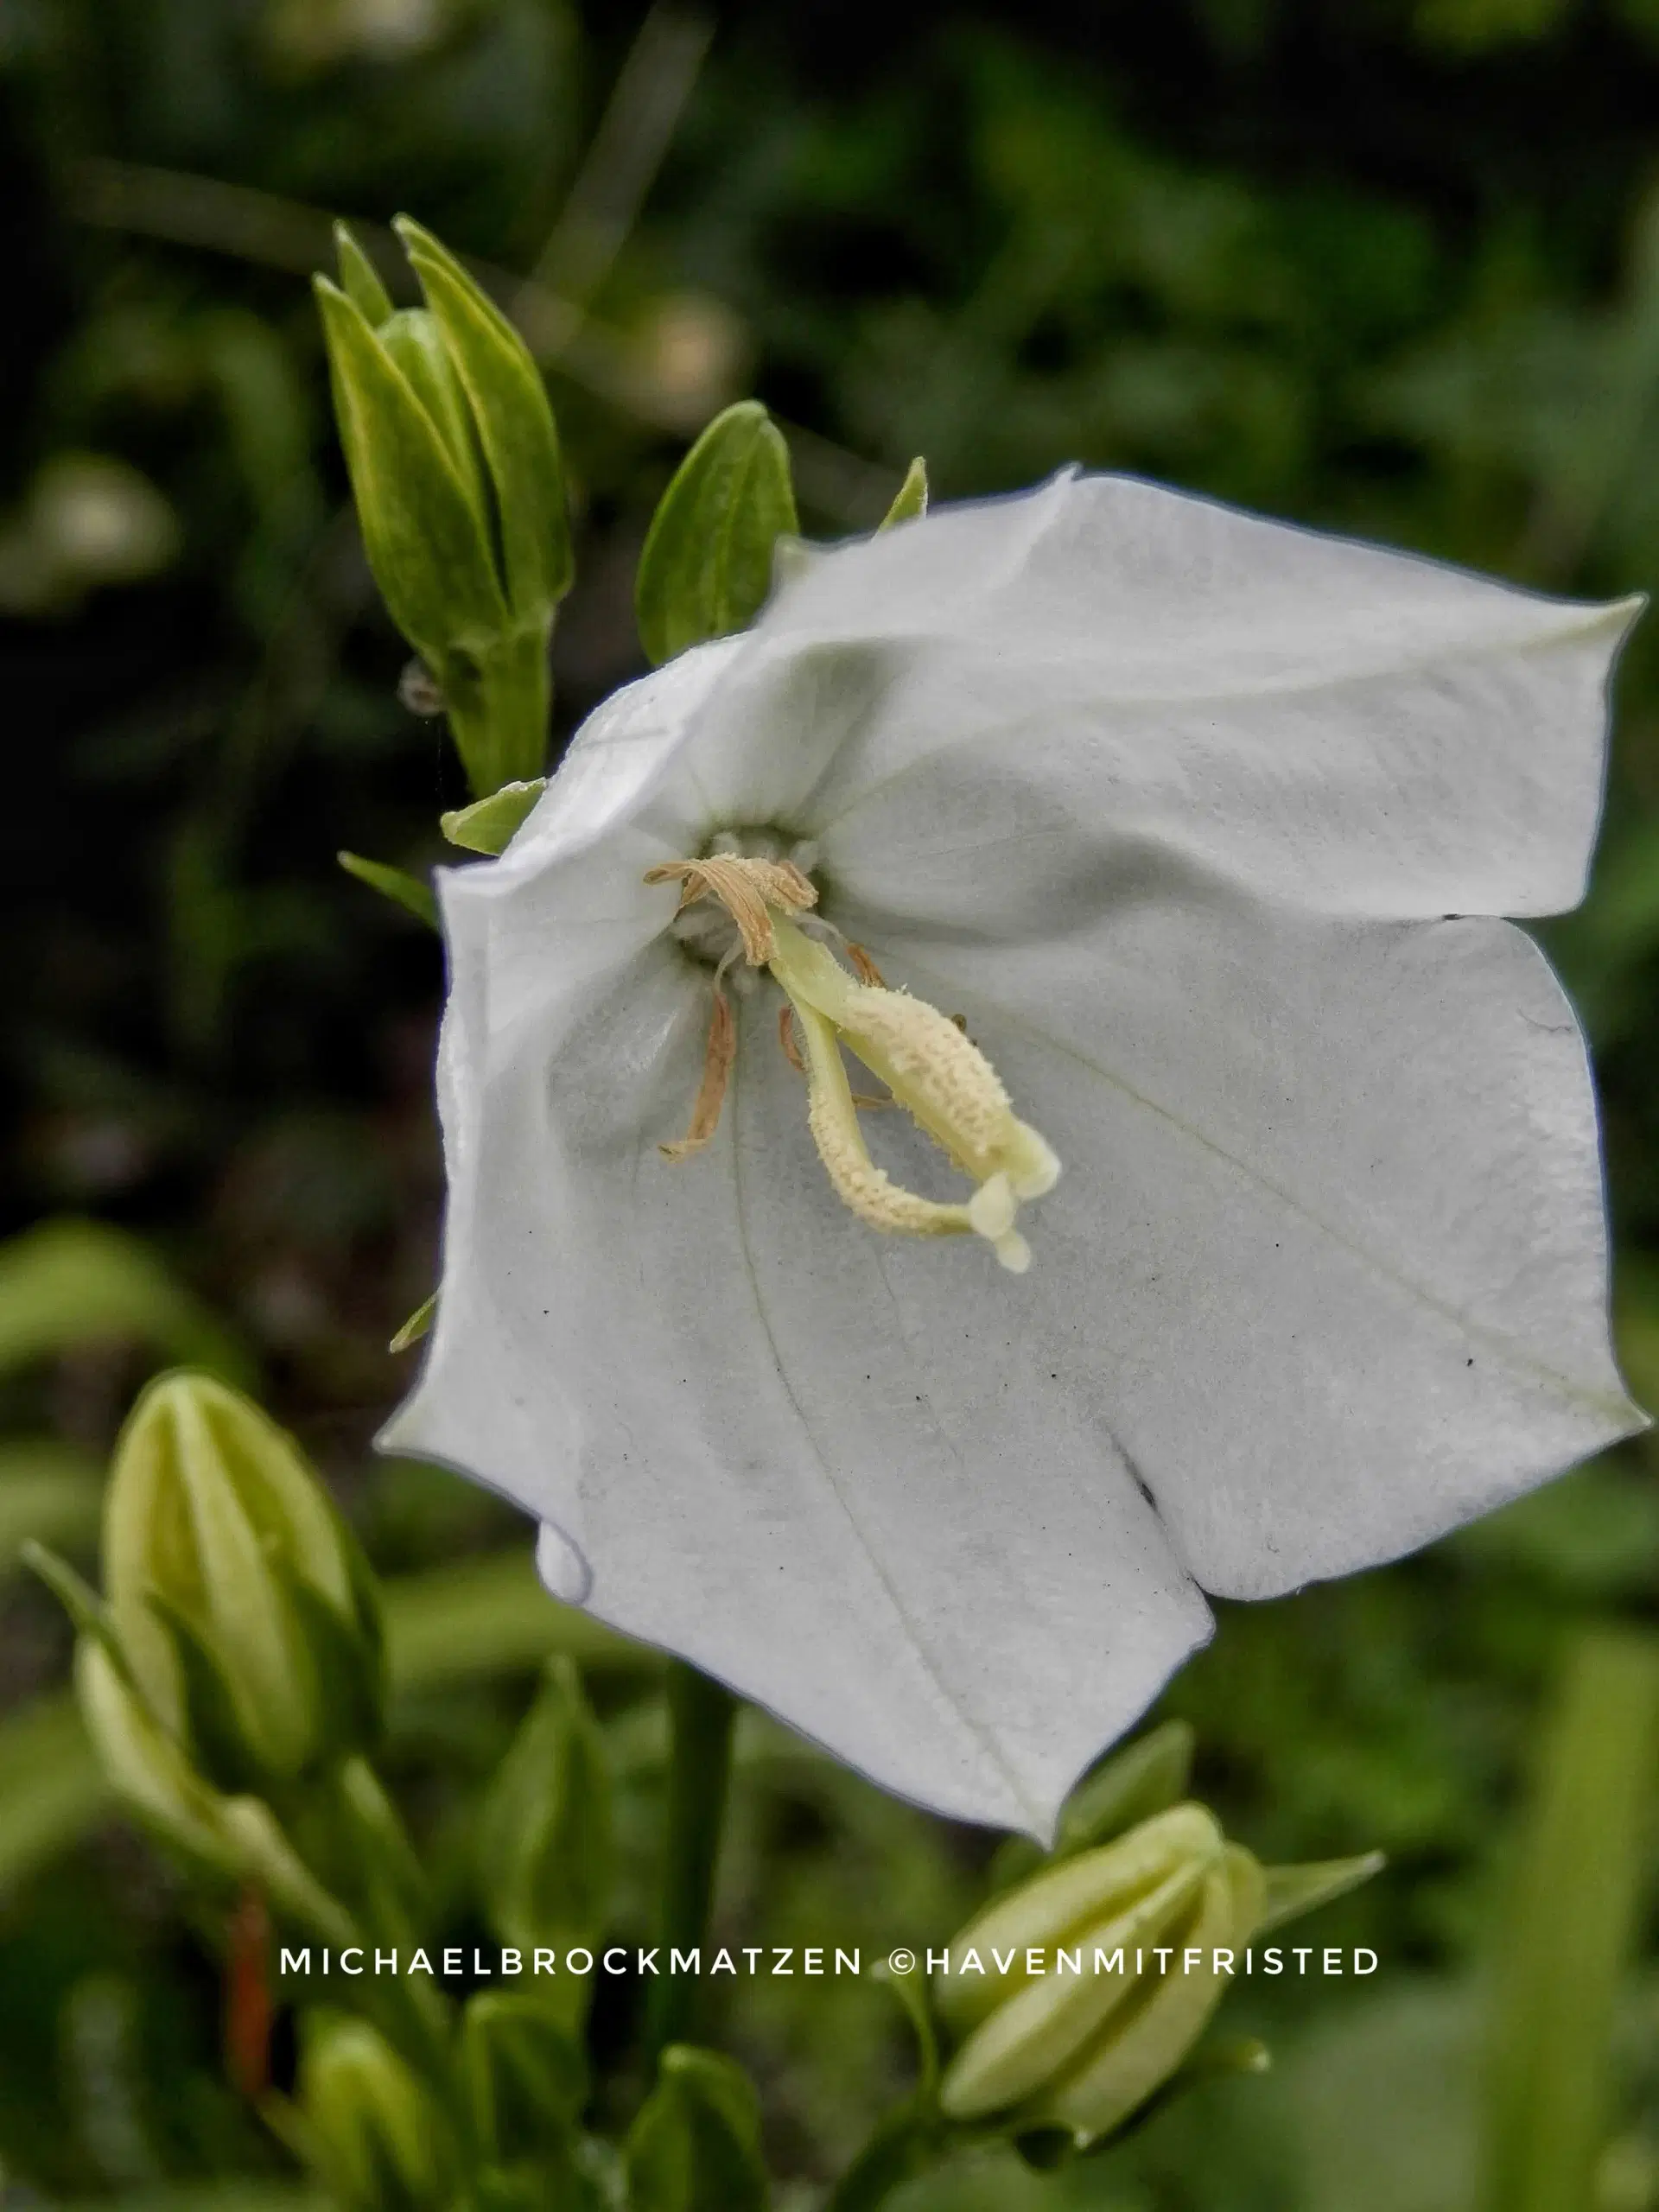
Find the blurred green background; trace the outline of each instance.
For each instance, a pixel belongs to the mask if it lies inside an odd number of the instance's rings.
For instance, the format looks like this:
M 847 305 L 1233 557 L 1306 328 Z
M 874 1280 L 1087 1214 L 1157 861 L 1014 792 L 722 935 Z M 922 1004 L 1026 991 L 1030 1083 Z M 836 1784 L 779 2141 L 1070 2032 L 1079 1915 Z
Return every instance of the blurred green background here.
M 1567 592 L 1611 594 L 1659 586 L 1659 0 L 1040 0 L 932 10 L 732 5 L 708 16 L 550 0 L 0 0 L 0 648 L 10 774 L 3 933 L 0 1441 L 0 2202 L 294 2204 L 284 2163 L 225 2081 L 214 1955 L 161 1863 L 102 1809 L 61 1694 L 69 1639 L 53 1604 L 13 1571 L 28 1533 L 91 1556 L 102 1459 L 137 1382 L 166 1361 L 201 1358 L 254 1385 L 323 1465 L 384 1572 L 407 1585 L 394 1771 L 421 1832 L 459 1865 L 475 1789 L 523 1708 L 551 1616 L 521 1573 L 526 1532 L 507 1509 L 435 1471 L 373 1463 L 367 1441 L 407 1376 L 385 1342 L 430 1287 L 441 1185 L 428 1083 L 442 973 L 435 942 L 334 867 L 338 846 L 418 868 L 439 857 L 436 812 L 464 798 L 438 726 L 398 703 L 402 649 L 375 601 L 344 498 L 306 271 L 326 262 L 334 214 L 375 228 L 405 208 L 467 256 L 518 313 L 551 379 L 579 499 L 581 577 L 555 642 L 560 729 L 640 666 L 629 592 L 645 520 L 687 440 L 728 399 L 757 392 L 789 428 L 808 530 L 827 537 L 874 523 L 917 451 L 943 499 L 1027 483 L 1066 460 L 1138 471 Z M 1230 2023 L 1273 2042 L 1276 2073 L 1206 2093 L 1117 2155 L 1052 2183 L 994 2159 L 918 2189 L 914 2212 L 1051 2205 L 1138 2212 L 1472 2212 L 1481 2184 L 1481 2054 L 1512 2007 L 1510 1887 L 1550 1685 L 1587 1629 L 1650 1631 L 1659 1608 L 1658 1447 L 1640 1441 L 1410 1563 L 1273 1605 L 1236 1607 L 1160 1708 L 1198 1724 L 1201 1788 L 1262 1856 L 1319 1858 L 1382 1846 L 1392 1869 L 1303 1939 L 1377 1948 L 1377 1975 L 1242 1992 Z M 1544 933 L 1594 1040 L 1605 1108 L 1624 1358 L 1638 1396 L 1659 1399 L 1659 639 L 1650 620 L 1625 656 L 1606 830 L 1590 904 Z M 970 1905 L 990 1842 L 922 1819 L 758 1728 L 747 1741 L 720 1916 L 734 1941 L 937 1942 Z M 739 1985 L 715 2023 L 762 2086 L 774 2163 L 803 2206 L 906 2075 L 892 2001 L 868 1983 Z M 1590 2196 L 1541 2212 L 1633 2212 L 1659 2205 L 1659 1980 L 1648 1879 L 1647 1939 L 1627 1961 Z M 625 1780 L 623 1934 L 643 1928 L 661 1740 L 648 1671 L 622 1664 L 594 1675 Z M 1552 1875 L 1566 1916 L 1616 1848 L 1591 1811 Z M 596 2034 L 622 2041 L 636 1992 L 601 1995 Z

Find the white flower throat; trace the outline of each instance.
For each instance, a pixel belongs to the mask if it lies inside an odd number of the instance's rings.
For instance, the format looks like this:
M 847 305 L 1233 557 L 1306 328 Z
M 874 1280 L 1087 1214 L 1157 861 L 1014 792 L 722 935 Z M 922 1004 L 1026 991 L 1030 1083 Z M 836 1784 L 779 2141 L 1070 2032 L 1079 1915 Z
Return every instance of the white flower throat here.
M 1059 1162 L 1044 1138 L 1017 1117 L 994 1067 L 954 1020 L 926 1002 L 887 986 L 861 948 L 846 947 L 858 976 L 849 975 L 829 949 L 791 918 L 817 906 L 817 889 L 796 861 L 717 850 L 701 859 L 667 862 L 647 872 L 646 883 L 679 882 L 677 932 L 695 949 L 715 958 L 714 1006 L 702 1077 L 686 1137 L 660 1148 L 671 1160 L 683 1161 L 707 1144 L 716 1128 L 736 1048 L 735 1022 L 724 988 L 725 972 L 741 952 L 748 969 L 767 969 L 786 995 L 779 1024 L 782 1046 L 807 1077 L 809 1127 L 832 1187 L 859 1219 L 882 1231 L 925 1236 L 975 1232 L 988 1240 L 1004 1268 L 1019 1274 L 1030 1264 L 1030 1248 L 1014 1225 L 1020 1203 L 1046 1194 L 1058 1178 Z M 858 1118 L 860 1108 L 899 1103 L 976 1187 L 965 1204 L 937 1203 L 896 1183 L 870 1156 Z M 842 1056 L 843 1044 L 888 1088 L 890 1100 L 854 1094 Z M 791 1033 L 797 1029 L 804 1045 L 804 1060 Z

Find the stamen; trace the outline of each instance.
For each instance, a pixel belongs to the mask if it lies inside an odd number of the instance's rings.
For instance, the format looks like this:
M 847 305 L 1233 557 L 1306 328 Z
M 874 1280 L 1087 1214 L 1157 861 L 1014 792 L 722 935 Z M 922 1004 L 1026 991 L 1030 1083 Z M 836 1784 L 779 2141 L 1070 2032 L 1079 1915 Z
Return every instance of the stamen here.
M 648 885 L 677 879 L 683 886 L 677 914 L 705 897 L 712 897 L 726 908 L 740 932 L 748 965 L 759 967 L 769 961 L 772 942 L 770 908 L 787 914 L 810 908 L 817 903 L 817 890 L 792 862 L 714 854 L 695 861 L 679 861 L 652 867 L 643 878 Z
M 714 1001 L 702 1078 L 686 1136 L 677 1142 L 658 1144 L 664 1158 L 677 1164 L 701 1151 L 715 1135 L 736 1052 L 737 1036 L 735 1022 L 727 995 L 717 978 L 714 989 Z

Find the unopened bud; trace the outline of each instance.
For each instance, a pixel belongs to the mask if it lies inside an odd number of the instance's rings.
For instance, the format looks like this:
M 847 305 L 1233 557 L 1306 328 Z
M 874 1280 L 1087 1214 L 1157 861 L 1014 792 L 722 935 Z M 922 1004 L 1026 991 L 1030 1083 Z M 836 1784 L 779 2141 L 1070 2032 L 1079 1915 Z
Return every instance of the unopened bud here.
M 720 2054 L 685 2045 L 670 2045 L 661 2058 L 658 2082 L 631 2128 L 625 2152 L 629 2212 L 764 2212 L 770 2198 L 766 2173 L 760 2146 L 759 2102 L 754 2089 L 737 2063 Z
M 536 776 L 544 765 L 549 703 L 547 645 L 555 609 L 573 577 L 568 502 L 556 428 L 542 379 L 521 338 L 460 264 L 421 226 L 404 219 L 397 227 L 425 294 L 425 307 L 393 313 L 349 238 L 340 239 L 342 288 L 317 279 L 337 416 L 368 559 L 392 618 L 432 674 L 476 797 L 486 797 L 505 781 Z
M 602 1924 L 608 1904 L 613 1862 L 611 1781 L 603 1738 L 571 1662 L 556 1658 L 550 1665 L 536 1701 L 496 1773 L 480 1814 L 478 1847 L 481 1894 L 494 1931 L 505 1943 L 523 1948 L 589 1942 Z M 571 1993 L 584 1996 L 588 1985 L 575 1978 L 566 1985 Z
M 118 1440 L 105 1507 L 104 1563 L 110 1627 L 139 1695 L 209 1779 L 226 1791 L 278 1786 L 374 1739 L 380 1724 L 384 1683 L 377 1592 L 352 1536 L 292 1440 L 245 1397 L 207 1376 L 179 1372 L 154 1382 L 140 1399 Z
M 940 2106 L 950 2119 L 976 2121 L 1006 2113 L 1010 2132 L 1057 2127 L 1085 2142 L 1112 2130 L 1176 2069 L 1205 2024 L 1224 1984 L 1213 1955 L 1245 1942 L 1262 1910 L 1261 1872 L 1248 1853 L 1227 1843 L 1211 1815 L 1191 1802 L 1154 1817 L 1110 1843 L 1062 1860 L 994 1903 L 956 1939 L 935 2001 L 943 2024 L 957 2046 L 940 2082 Z
M 454 2139 L 429 2090 L 378 2032 L 365 2022 L 322 2012 L 306 2020 L 297 2084 L 302 2145 L 337 2203 L 353 2212 L 435 2212 L 452 2201 L 456 2166 Z
M 1083 2148 L 1112 2133 L 1162 2088 L 1195 2078 L 1194 2047 L 1257 1934 L 1352 1889 L 1382 1866 L 1381 1855 L 1309 1866 L 1263 1869 L 1248 1851 L 1227 1840 L 1205 1807 L 1185 1802 L 1090 1849 L 1063 1851 L 1040 1872 L 997 1897 L 955 1940 L 932 1994 L 934 2011 L 952 2052 L 939 2084 L 938 2106 L 948 2120 L 1032 2137 L 1059 2132 Z M 1124 1755 L 1086 1785 L 1061 1834 L 1108 1825 L 1142 1791 L 1162 1793 L 1172 1777 L 1184 1774 L 1192 1747 L 1185 1735 L 1163 1734 Z M 1255 2045 L 1219 2057 L 1224 2069 L 1256 2070 L 1266 2056 Z

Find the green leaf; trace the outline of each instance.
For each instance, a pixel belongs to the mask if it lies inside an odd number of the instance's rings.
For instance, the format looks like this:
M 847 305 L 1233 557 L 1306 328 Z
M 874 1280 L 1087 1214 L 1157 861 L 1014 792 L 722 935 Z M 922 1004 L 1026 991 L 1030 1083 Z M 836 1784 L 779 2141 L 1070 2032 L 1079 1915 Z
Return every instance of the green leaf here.
M 539 371 L 518 333 L 435 237 L 406 217 L 395 225 L 447 343 L 454 368 L 467 392 L 496 496 L 508 599 L 521 620 L 542 620 L 569 590 L 575 574 L 568 498 L 553 414 Z
M 913 459 L 889 510 L 878 529 L 878 534 L 906 521 L 924 518 L 927 512 L 929 499 L 928 480 L 925 461 L 919 456 Z
M 636 609 L 640 635 L 647 657 L 659 665 L 695 645 L 745 628 L 761 607 L 772 587 L 773 549 L 779 536 L 798 530 L 787 448 L 762 404 L 750 400 L 730 406 L 703 431 L 671 482 L 651 524 L 636 579 Z
M 1265 1899 L 1262 1914 L 1255 1932 L 1258 1936 L 1310 1912 L 1358 1887 L 1382 1870 L 1387 1862 L 1383 1853 L 1376 1852 L 1342 1859 L 1264 1868 Z
M 336 413 L 368 560 L 393 620 L 448 690 L 448 661 L 457 648 L 476 652 L 508 627 L 509 617 L 489 547 L 485 521 L 425 407 L 356 306 L 325 277 L 314 283 L 324 324 Z
M 1615 2005 L 1637 1936 L 1659 1771 L 1659 1637 L 1606 1630 L 1586 1635 L 1576 1649 L 1554 1704 L 1499 1959 L 1482 2203 L 1494 2212 L 1589 2212 L 1612 2108 L 1611 2044 Z
M 493 793 L 460 810 L 446 812 L 440 817 L 440 827 L 447 841 L 463 849 L 494 856 L 501 853 L 531 813 L 547 786 L 545 777 L 505 784 Z
M 429 885 L 404 870 L 370 860 L 349 851 L 340 850 L 336 855 L 338 863 L 350 874 L 378 892 L 435 930 L 442 927 L 435 897 Z
M 345 223 L 337 221 L 334 227 L 340 286 L 372 329 L 378 329 L 394 313 L 392 301 L 375 267 Z
M 628 2212 L 765 2212 L 771 2194 L 759 2144 L 759 2101 L 753 2087 L 737 2063 L 718 2053 L 673 2044 L 663 2055 L 658 2082 L 629 2133 L 625 2152 Z
M 223 1378 L 244 1384 L 251 1379 L 251 1363 L 243 1349 L 201 1302 L 180 1285 L 142 1240 L 106 1224 L 76 1217 L 46 1222 L 0 1245 L 0 1375 L 10 1374 L 76 1346 L 108 1340 L 131 1341 L 170 1360 L 205 1367 Z

